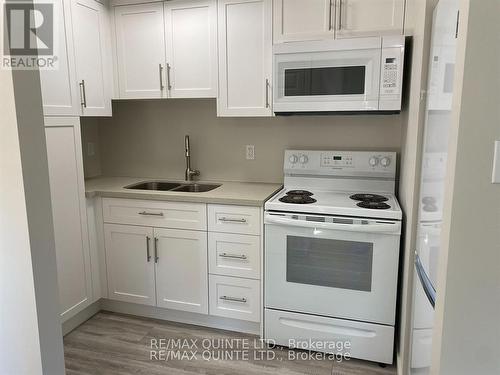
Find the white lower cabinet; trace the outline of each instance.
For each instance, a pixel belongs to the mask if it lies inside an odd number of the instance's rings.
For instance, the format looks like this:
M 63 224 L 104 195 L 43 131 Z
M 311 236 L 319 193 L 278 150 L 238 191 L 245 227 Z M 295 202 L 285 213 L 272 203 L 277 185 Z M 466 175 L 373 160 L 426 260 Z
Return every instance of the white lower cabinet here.
M 260 237 L 256 236 L 224 233 L 216 233 L 210 232 L 208 244 L 209 260 L 209 273 L 228 276 L 242 277 L 256 279 L 260 279 L 260 264 L 261 260 L 260 253 Z
M 208 314 L 208 293 L 207 256 L 207 233 L 199 231 L 164 229 L 155 228 L 154 232 L 156 264 L 156 284 L 157 306 L 167 308 L 199 313 Z
M 154 306 L 156 305 L 155 282 L 155 263 L 153 253 L 153 229 L 146 227 L 110 224 L 105 224 L 104 229 L 108 285 L 108 295 L 110 299 Z
M 211 315 L 243 320 L 256 322 L 260 322 L 261 311 L 260 280 L 255 280 L 215 275 L 210 275 L 210 287 L 209 291 L 210 299 L 210 313 Z
M 261 241 L 261 208 L 257 207 L 209 204 L 109 198 L 102 198 L 102 219 L 104 223 L 104 242 L 109 299 L 199 314 L 257 322 L 261 322 Z
M 62 321 L 66 320 L 82 310 L 92 302 L 92 285 L 89 241 L 87 227 L 87 223 L 82 156 L 79 119 L 75 117 L 46 117 L 45 122 L 45 129 L 48 164 L 52 206 L 57 268 Z

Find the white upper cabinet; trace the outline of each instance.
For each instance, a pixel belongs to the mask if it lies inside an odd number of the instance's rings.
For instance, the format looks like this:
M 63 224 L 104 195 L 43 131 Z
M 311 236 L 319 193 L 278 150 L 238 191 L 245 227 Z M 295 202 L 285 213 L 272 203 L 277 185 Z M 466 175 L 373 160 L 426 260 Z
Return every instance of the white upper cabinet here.
M 54 231 L 58 279 L 62 319 L 66 320 L 85 308 L 92 302 L 92 292 L 90 262 L 90 254 L 85 199 L 83 168 L 79 121 L 77 117 L 54 117 L 45 119 L 45 130 Z
M 76 65 L 76 75 L 80 91 L 81 109 L 82 116 L 111 116 L 112 71 L 110 58 L 109 27 L 107 9 L 99 2 L 92 0 L 73 0 L 72 9 L 73 28 Z
M 403 34 L 405 6 L 405 0 L 336 0 L 337 4 L 336 15 L 336 38 L 376 36 L 387 34 Z
M 334 0 L 274 0 L 274 7 L 273 11 L 274 23 L 274 43 L 279 43 L 293 41 L 334 39 Z
M 57 23 L 58 33 L 58 64 L 57 69 L 51 70 L 40 70 L 40 76 L 44 116 L 78 116 L 80 113 L 80 105 L 76 82 L 76 76 L 74 56 L 73 38 L 71 18 L 71 5 L 70 0 L 54 0 L 54 22 Z
M 155 242 L 156 282 L 157 306 L 167 308 L 199 313 L 208 314 L 208 273 L 207 232 L 184 230 L 154 228 Z
M 166 96 L 165 67 L 165 47 L 163 3 L 155 3 L 115 7 L 114 11 L 116 36 L 117 69 L 118 75 L 119 98 L 160 98 Z
M 202 1 L 198 0 L 175 0 L 165 2 L 165 27 L 167 62 L 167 88 L 169 92 L 169 97 L 177 98 L 212 97 L 217 97 L 217 48 L 216 43 L 217 17 L 215 0 Z
M 219 93 L 217 110 L 219 116 L 272 116 L 271 104 L 272 98 L 271 88 L 272 56 L 272 0 L 220 0 L 218 4 L 219 89 Z

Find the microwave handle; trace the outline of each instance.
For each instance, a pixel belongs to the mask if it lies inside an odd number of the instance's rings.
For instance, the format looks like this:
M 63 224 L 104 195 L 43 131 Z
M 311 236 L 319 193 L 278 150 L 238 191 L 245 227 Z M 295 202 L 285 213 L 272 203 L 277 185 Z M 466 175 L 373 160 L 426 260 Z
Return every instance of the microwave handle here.
M 271 215 L 265 216 L 265 224 L 273 224 L 291 226 L 310 228 L 319 229 L 338 230 L 354 232 L 364 232 L 394 234 L 400 234 L 401 228 L 401 223 L 399 222 L 386 223 L 373 221 L 368 224 L 349 224 L 329 223 L 309 221 L 291 219 L 283 217 L 278 217 Z

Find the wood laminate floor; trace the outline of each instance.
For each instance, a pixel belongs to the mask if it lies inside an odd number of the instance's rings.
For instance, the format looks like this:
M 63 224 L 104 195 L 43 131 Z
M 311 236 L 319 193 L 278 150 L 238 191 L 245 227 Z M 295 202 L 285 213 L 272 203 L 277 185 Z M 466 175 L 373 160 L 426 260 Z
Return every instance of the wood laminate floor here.
M 64 342 L 67 375 L 133 374 L 138 375 L 191 375 L 195 374 L 218 375 L 232 375 L 237 374 L 260 375 L 274 374 L 289 375 L 307 374 L 316 375 L 392 375 L 396 373 L 393 366 L 382 368 L 374 363 L 349 359 L 341 362 L 326 358 L 315 359 L 307 358 L 308 353 L 303 351 L 294 351 L 289 355 L 289 348 L 276 348 L 270 351 L 262 347 L 256 336 L 232 332 L 113 313 L 101 312 L 64 337 Z M 289 359 L 301 355 L 306 358 Z M 232 345 L 233 349 L 225 349 Z

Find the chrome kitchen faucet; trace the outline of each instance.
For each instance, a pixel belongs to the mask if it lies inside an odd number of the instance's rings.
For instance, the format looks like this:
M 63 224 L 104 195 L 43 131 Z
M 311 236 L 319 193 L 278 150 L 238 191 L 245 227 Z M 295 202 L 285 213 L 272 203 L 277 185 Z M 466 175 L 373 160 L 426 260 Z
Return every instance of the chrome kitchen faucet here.
M 186 161 L 185 180 L 188 181 L 192 181 L 194 176 L 198 176 L 200 175 L 200 171 L 191 169 L 190 156 L 190 142 L 189 135 L 185 135 L 185 153 Z

